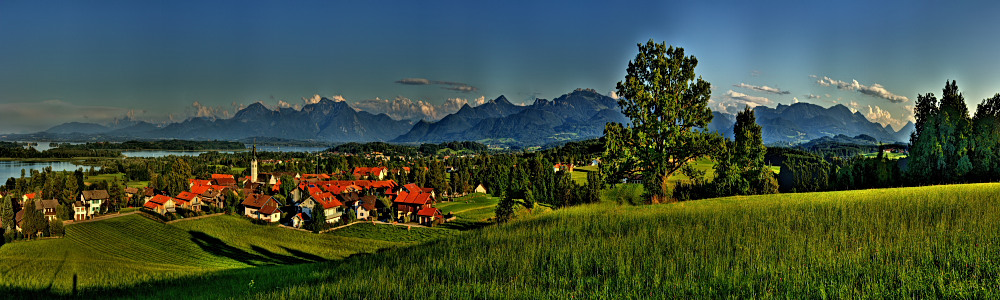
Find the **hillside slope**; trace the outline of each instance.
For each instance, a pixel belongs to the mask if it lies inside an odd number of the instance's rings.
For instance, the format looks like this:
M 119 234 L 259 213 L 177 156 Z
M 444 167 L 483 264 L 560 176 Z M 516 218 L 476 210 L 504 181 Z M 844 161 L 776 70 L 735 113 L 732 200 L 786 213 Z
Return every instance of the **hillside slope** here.
M 414 243 L 344 237 L 328 234 L 321 235 L 269 226 L 255 225 L 240 216 L 220 216 L 168 224 L 159 223 L 136 214 L 110 219 L 67 226 L 66 238 L 13 243 L 0 246 L 0 291 L 34 297 L 42 293 L 62 295 L 72 292 L 73 277 L 77 276 L 79 292 L 99 294 L 109 290 L 137 288 L 158 282 L 186 282 L 185 278 L 206 276 L 227 270 L 250 268 L 262 272 L 274 267 L 341 259 L 359 253 L 369 253 L 381 248 L 410 245 Z
M 159 282 L 158 289 L 126 288 L 90 292 L 90 296 L 162 297 L 313 298 L 427 298 L 450 299 L 485 298 L 818 298 L 856 298 L 871 294 L 889 298 L 995 298 L 1000 285 L 1000 262 L 995 261 L 1000 233 L 1000 183 L 723 198 L 653 206 L 624 207 L 606 203 L 568 208 L 499 226 L 491 226 L 419 245 L 352 257 L 345 260 L 287 266 L 237 269 L 184 279 Z

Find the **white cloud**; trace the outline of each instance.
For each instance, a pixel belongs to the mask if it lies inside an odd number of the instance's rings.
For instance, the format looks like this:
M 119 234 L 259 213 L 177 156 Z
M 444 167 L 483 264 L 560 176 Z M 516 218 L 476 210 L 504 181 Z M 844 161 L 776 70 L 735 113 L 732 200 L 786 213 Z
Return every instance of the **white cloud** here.
M 610 91 L 608 94 L 609 97 L 618 101 L 619 97 L 616 92 L 617 91 Z
M 730 113 L 735 113 L 741 110 L 745 107 L 754 107 L 773 104 L 773 101 L 768 98 L 764 97 L 753 96 L 733 91 L 729 89 L 726 93 L 719 97 L 710 99 L 709 103 L 709 107 L 714 110 Z
M 331 98 L 334 102 L 343 102 L 347 100 L 341 95 L 336 95 Z
M 807 95 L 806 95 L 808 99 L 818 99 L 822 97 L 818 95 L 809 94 Z
M 225 109 L 220 106 L 209 106 L 201 104 L 199 101 L 195 101 L 186 111 L 187 117 L 195 117 L 215 119 L 218 118 L 226 118 L 230 115 L 230 111 Z
M 902 119 L 897 119 L 892 117 L 891 113 L 877 106 L 868 105 L 867 110 L 864 114 L 868 120 L 882 124 L 891 126 L 894 130 L 898 130 L 904 126 L 906 122 Z
M 479 97 L 474 99 L 470 102 L 470 106 L 477 107 L 475 106 L 479 106 L 485 104 L 487 100 L 486 101 L 485 96 L 481 96 Z
M 771 93 L 778 94 L 789 94 L 791 93 L 787 91 L 783 91 L 777 88 L 766 86 L 759 86 L 751 85 L 744 83 L 740 83 L 736 85 L 733 86 L 753 90 Z
M 793 97 L 793 103 L 800 103 L 799 99 L 797 97 Z
M 825 76 L 815 81 L 822 86 L 834 86 L 839 89 L 857 91 L 863 94 L 888 100 L 894 103 L 900 103 L 910 101 L 907 97 L 895 94 L 885 89 L 882 85 L 875 83 L 870 86 L 862 85 L 856 79 L 849 82 L 837 80 Z M 817 78 L 814 74 L 809 77 Z
M 364 100 L 353 103 L 352 106 L 357 110 L 361 110 L 376 114 L 384 113 L 392 118 L 399 120 L 417 120 L 422 119 L 432 121 L 438 120 L 449 114 L 456 112 L 464 105 L 468 103 L 467 99 L 453 98 L 447 99 L 442 105 L 434 105 L 428 102 L 419 100 L 415 101 L 405 97 L 398 96 L 393 100 L 377 98 Z

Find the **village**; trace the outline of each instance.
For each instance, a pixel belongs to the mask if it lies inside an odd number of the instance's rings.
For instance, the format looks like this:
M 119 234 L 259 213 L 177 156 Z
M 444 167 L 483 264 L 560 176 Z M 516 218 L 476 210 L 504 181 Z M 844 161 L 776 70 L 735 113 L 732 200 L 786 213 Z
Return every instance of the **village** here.
M 15 215 L 13 229 L 26 236 L 61 236 L 62 229 L 49 228 L 48 232 L 25 232 L 24 222 L 32 218 L 32 214 L 25 214 L 33 208 L 37 212 L 33 215 L 50 224 L 58 220 L 60 227 L 74 223 L 113 217 L 121 212 L 110 212 L 109 203 L 136 203 L 139 212 L 166 221 L 221 213 L 226 209 L 227 198 L 236 198 L 239 202 L 227 201 L 234 206 L 227 211 L 244 216 L 259 224 L 276 224 L 280 227 L 318 232 L 361 221 L 369 221 L 396 225 L 434 227 L 455 218 L 434 206 L 441 200 L 433 188 L 419 186 L 415 183 L 399 183 L 387 177 L 390 171 L 404 179 L 411 167 L 391 169 L 384 167 L 355 167 L 350 173 L 316 174 L 289 172 L 260 172 L 255 146 L 252 151 L 247 176 L 239 177 L 229 174 L 211 174 L 210 178 L 189 178 L 187 190 L 172 195 L 167 191 L 148 186 L 144 188 L 130 187 L 124 188 L 123 199 L 112 199 L 108 190 L 83 190 L 72 204 L 72 220 L 61 220 L 57 212 L 60 202 L 54 199 L 40 200 L 38 196 L 40 192 L 26 194 L 14 202 Z M 281 178 L 291 179 L 292 190 L 282 193 L 282 186 L 288 186 Z M 487 193 L 485 186 L 477 183 L 472 193 Z M 383 158 L 380 153 L 374 153 L 374 157 Z M 566 168 L 561 163 L 555 168 Z M 281 161 L 267 160 L 273 164 Z M 33 226 L 37 229 L 46 226 Z

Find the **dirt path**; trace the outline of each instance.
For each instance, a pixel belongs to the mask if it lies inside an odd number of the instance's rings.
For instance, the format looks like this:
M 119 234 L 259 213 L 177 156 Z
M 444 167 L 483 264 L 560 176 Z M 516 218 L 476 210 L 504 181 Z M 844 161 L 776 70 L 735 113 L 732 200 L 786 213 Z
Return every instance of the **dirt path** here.
M 64 221 L 64 226 L 67 226 L 75 224 L 84 223 L 103 220 L 120 217 L 134 214 L 139 211 L 132 211 L 133 212 L 111 214 L 95 217 L 91 219 L 85 220 L 70 220 Z
M 344 228 L 357 224 L 363 223 L 367 223 L 387 225 L 402 226 L 412 227 L 431 228 L 426 226 L 417 224 L 405 223 L 390 223 L 378 221 L 357 221 L 352 223 L 332 228 L 319 232 L 321 233 L 325 233 Z

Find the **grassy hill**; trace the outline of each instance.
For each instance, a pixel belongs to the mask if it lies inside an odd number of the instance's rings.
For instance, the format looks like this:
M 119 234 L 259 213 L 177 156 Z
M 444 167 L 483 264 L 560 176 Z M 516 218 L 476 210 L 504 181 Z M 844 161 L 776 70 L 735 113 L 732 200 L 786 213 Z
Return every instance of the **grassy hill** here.
M 893 298 L 995 298 L 1000 286 L 1000 263 L 996 259 L 1000 245 L 1000 183 L 927 187 L 723 198 L 661 205 L 631 207 L 606 203 L 569 208 L 528 216 L 518 221 L 426 240 L 415 246 L 413 240 L 375 253 L 354 255 L 344 259 L 314 263 L 243 268 L 228 268 L 244 262 L 224 256 L 180 264 L 202 264 L 222 270 L 82 291 L 82 296 L 103 297 L 115 296 L 171 298 L 179 297 L 292 298 L 501 298 L 727 298 L 856 298 L 866 296 Z M 213 230 L 193 225 L 245 252 L 258 253 L 253 244 L 240 244 Z M 304 248 L 297 250 L 333 259 L 339 252 Z M 294 255 L 277 243 L 266 251 Z M 323 238 L 348 239 L 365 235 L 344 233 L 352 238 L 327 233 Z M 11 251 L 6 244 L 0 251 L 5 265 Z M 5 284 L 18 277 L 0 277 Z M 66 240 L 31 242 L 39 244 Z M 61 259 L 58 253 L 48 257 Z
M 222 270 L 264 266 L 290 265 L 340 259 L 359 253 L 370 253 L 382 248 L 404 246 L 454 233 L 445 230 L 418 228 L 401 235 L 410 237 L 404 241 L 371 239 L 327 234 L 321 235 L 269 226 L 255 225 L 242 217 L 222 216 L 165 224 L 137 215 L 130 215 L 112 219 L 66 226 L 66 238 L 6 244 L 0 248 L 0 291 L 9 290 L 19 293 L 49 292 L 56 295 L 72 293 L 73 277 L 77 276 L 77 286 L 80 291 L 114 290 L 147 286 L 151 282 L 169 281 L 212 274 Z

